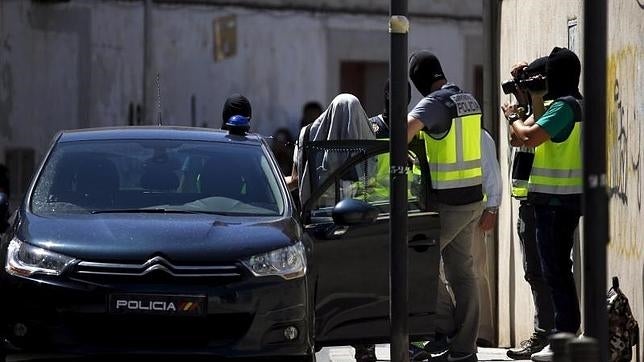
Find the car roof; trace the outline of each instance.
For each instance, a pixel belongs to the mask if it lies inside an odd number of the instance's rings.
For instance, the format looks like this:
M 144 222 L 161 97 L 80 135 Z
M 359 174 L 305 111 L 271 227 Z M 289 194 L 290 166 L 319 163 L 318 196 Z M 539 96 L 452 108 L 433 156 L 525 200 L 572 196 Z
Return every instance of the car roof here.
M 251 133 L 244 136 L 235 135 L 231 135 L 228 131 L 217 129 L 186 127 L 170 126 L 128 126 L 124 127 L 92 128 L 62 131 L 58 142 L 65 142 L 103 140 L 142 139 L 158 139 L 204 141 L 252 144 L 261 145 L 261 136 Z

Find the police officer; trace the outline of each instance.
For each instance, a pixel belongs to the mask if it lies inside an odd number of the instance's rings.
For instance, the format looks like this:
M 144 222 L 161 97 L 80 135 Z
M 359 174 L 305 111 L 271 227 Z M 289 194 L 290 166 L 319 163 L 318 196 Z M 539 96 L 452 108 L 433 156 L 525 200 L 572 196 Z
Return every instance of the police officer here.
M 515 148 L 513 164 L 512 197 L 520 201 L 517 229 L 523 255 L 524 278 L 530 286 L 533 297 L 535 311 L 534 318 L 534 331 L 530 338 L 521 342 L 519 348 L 507 350 L 507 356 L 513 359 L 529 359 L 532 354 L 539 352 L 548 344 L 548 337 L 554 327 L 554 309 L 550 290 L 543 276 L 540 260 L 537 247 L 534 208 L 527 198 L 528 192 L 528 180 L 534 157 L 534 149 L 530 147 L 523 147 L 523 141 L 511 131 L 511 143 Z M 519 72 L 523 72 L 529 77 L 546 76 L 546 69 L 547 57 L 541 57 L 529 64 L 523 62 L 513 66 L 511 73 L 514 78 L 519 77 Z M 529 101 L 527 90 L 517 89 L 516 97 L 520 104 L 527 105 Z M 516 108 L 505 104 L 503 108 L 506 117 L 510 117 Z M 524 123 L 529 125 L 534 124 L 534 119 L 531 115 Z M 550 104 L 549 97 L 545 96 L 546 107 Z
M 232 116 L 239 115 L 250 119 L 252 116 L 252 109 L 250 101 L 244 96 L 240 94 L 233 94 L 227 98 L 224 104 L 222 112 L 222 120 L 221 129 L 227 130 L 229 128 L 226 124 Z
M 555 47 L 549 55 L 546 67 L 547 93 L 554 100 L 546 111 L 543 98 L 546 91 L 531 91 L 532 102 L 535 124 L 525 124 L 519 115 L 512 114 L 508 117 L 512 130 L 526 147 L 535 147 L 535 155 L 528 185 L 528 201 L 534 205 L 537 243 L 543 273 L 551 291 L 555 315 L 554 332 L 565 332 L 576 333 L 580 326 L 580 317 L 579 304 L 572 269 L 571 251 L 574 243 L 574 232 L 577 227 L 581 213 L 581 196 L 583 188 L 582 175 L 581 147 L 582 109 L 581 103 L 582 96 L 578 89 L 581 66 L 578 57 L 568 49 Z M 541 352 L 534 353 L 530 358 L 535 361 L 552 361 L 552 352 L 547 345 Z
M 410 57 L 410 77 L 415 86 L 424 97 L 408 115 L 408 142 L 419 133 L 425 144 L 430 170 L 433 191 L 441 217 L 441 230 L 440 245 L 446 277 L 452 288 L 456 303 L 455 316 L 438 315 L 436 332 L 452 336 L 447 359 L 469 362 L 476 361 L 476 341 L 479 328 L 479 299 L 477 279 L 474 269 L 471 245 L 483 208 L 481 149 L 481 111 L 478 103 L 473 96 L 447 81 L 438 58 L 428 51 L 419 51 Z M 456 331 L 449 326 L 440 321 L 453 321 Z

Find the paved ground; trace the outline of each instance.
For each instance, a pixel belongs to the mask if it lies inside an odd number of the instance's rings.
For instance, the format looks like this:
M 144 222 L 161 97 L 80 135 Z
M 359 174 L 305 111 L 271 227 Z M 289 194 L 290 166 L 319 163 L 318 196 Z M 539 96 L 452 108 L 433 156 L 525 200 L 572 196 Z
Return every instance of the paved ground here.
M 354 362 L 354 348 L 346 346 L 348 347 L 323 348 L 317 355 L 317 362 Z M 479 361 L 513 361 L 506 356 L 506 349 L 492 348 L 479 348 L 479 353 L 477 354 Z M 389 345 L 386 344 L 376 345 L 376 354 L 380 361 L 389 361 Z
M 347 346 L 340 347 L 324 348 L 317 354 L 317 362 L 354 362 L 354 348 Z M 479 361 L 513 361 L 505 356 L 506 350 L 497 348 L 479 348 L 478 357 Z M 7 358 L 7 361 L 11 362 L 28 361 L 38 357 L 38 361 L 54 361 L 45 355 L 14 355 Z M 380 361 L 389 361 L 390 355 L 388 344 L 381 344 L 376 346 L 376 354 Z M 148 360 L 151 362 L 185 362 L 185 360 L 178 361 L 170 359 L 155 359 Z M 146 360 L 138 358 L 132 361 L 142 362 Z M 121 362 L 126 362 L 131 360 L 123 358 Z M 63 362 L 68 360 L 62 360 L 56 359 L 55 361 Z M 201 361 L 206 361 L 209 359 L 201 359 Z M 83 362 L 78 360 L 72 360 L 76 362 Z M 93 360 L 85 362 L 97 362 Z M 528 360 L 525 362 L 531 362 Z

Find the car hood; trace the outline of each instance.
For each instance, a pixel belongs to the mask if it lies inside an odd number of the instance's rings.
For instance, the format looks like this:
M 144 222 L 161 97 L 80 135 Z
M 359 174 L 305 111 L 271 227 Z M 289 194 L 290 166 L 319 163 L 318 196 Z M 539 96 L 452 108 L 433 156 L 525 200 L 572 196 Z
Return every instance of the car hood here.
M 125 214 L 69 215 L 51 217 L 29 214 L 23 216 L 16 236 L 23 241 L 52 251 L 83 260 L 96 261 L 125 261 L 142 262 L 154 256 L 161 256 L 178 263 L 201 263 L 231 262 L 260 253 L 291 245 L 301 237 L 299 225 L 293 217 L 259 217 L 247 218 L 192 214 Z

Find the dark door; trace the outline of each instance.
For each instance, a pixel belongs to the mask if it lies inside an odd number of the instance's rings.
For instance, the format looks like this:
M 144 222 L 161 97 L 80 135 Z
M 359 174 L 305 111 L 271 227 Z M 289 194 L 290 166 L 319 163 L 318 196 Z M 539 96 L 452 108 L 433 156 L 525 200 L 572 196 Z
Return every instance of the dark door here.
M 306 234 L 312 239 L 316 280 L 316 343 L 323 345 L 344 344 L 354 342 L 375 342 L 388 340 L 390 334 L 389 323 L 389 158 L 387 141 L 367 141 L 372 144 L 380 143 L 379 148 L 361 148 L 358 157 L 353 146 L 339 145 L 337 149 L 353 155 L 344 166 L 324 180 L 318 180 L 319 189 L 305 206 Z M 414 171 L 409 173 L 409 220 L 408 224 L 409 252 L 409 318 L 410 334 L 420 337 L 433 333 L 440 254 L 438 245 L 440 226 L 438 213 L 427 211 L 426 188 L 428 182 L 426 161 L 410 152 L 410 165 L 414 164 Z M 353 198 L 365 201 L 377 208 L 380 214 L 374 223 L 366 225 L 340 226 L 333 224 L 332 210 L 336 203 L 345 198 Z M 325 148 L 313 147 L 319 151 Z

